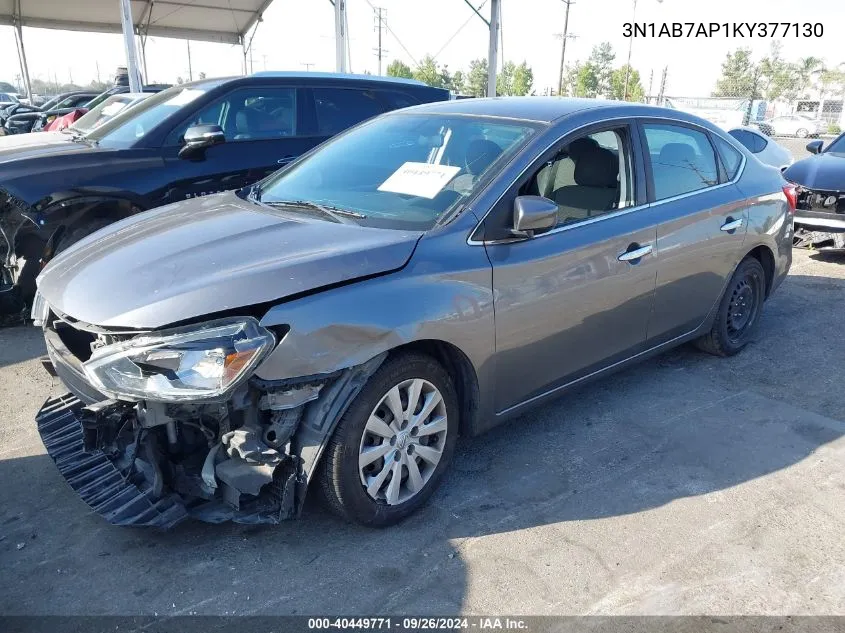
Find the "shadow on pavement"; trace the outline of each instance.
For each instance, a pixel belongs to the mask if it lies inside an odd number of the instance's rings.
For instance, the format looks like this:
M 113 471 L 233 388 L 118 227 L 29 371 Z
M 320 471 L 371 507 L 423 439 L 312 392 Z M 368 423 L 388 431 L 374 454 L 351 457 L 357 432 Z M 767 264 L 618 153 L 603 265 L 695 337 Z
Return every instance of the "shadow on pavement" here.
M 30 325 L 17 326 L 0 328 L 0 367 L 11 365 L 39 357 L 46 354 L 43 337 L 41 329 Z

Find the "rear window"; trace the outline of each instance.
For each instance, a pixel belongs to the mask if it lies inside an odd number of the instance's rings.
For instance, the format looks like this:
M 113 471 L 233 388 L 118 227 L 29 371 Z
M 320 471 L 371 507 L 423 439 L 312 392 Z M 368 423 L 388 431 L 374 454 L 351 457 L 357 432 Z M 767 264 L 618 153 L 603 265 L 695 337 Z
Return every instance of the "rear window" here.
M 735 178 L 740 166 L 742 158 L 741 153 L 733 147 L 719 136 L 713 135 L 713 139 L 729 181 Z
M 325 136 L 334 135 L 360 122 L 384 112 L 384 108 L 378 99 L 375 91 L 354 89 L 336 88 L 313 88 L 313 94 L 317 119 L 318 135 Z
M 383 99 L 387 105 L 389 110 L 399 109 L 419 104 L 419 101 L 407 94 L 397 91 L 389 90 L 381 91 L 382 100 Z

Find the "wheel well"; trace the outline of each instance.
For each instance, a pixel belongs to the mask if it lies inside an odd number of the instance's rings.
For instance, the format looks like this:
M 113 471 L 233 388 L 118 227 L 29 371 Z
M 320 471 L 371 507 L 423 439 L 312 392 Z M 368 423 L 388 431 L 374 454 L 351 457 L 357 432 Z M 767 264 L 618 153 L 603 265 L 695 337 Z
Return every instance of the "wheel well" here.
M 442 365 L 453 379 L 461 411 L 459 434 L 464 435 L 470 435 L 475 425 L 475 419 L 478 413 L 480 401 L 480 394 L 477 376 L 472 363 L 469 359 L 458 347 L 441 340 L 420 340 L 400 346 L 390 351 L 391 355 L 406 351 L 416 351 L 424 353 L 433 357 Z
M 767 246 L 758 246 L 746 255 L 756 258 L 760 263 L 764 269 L 766 286 L 765 291 L 765 296 L 768 297 L 771 289 L 775 274 L 775 260 L 772 252 Z

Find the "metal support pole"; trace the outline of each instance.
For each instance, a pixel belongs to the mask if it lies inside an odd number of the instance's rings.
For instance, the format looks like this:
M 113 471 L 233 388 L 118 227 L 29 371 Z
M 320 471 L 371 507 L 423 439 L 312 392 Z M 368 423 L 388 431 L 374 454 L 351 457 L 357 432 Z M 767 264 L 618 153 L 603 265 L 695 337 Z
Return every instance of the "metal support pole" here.
M 143 70 L 143 79 L 145 84 L 150 83 L 147 67 L 146 55 L 145 54 L 146 36 L 140 36 L 140 47 L 141 63 Z
M 335 29 L 336 59 L 336 71 L 342 73 L 347 73 L 347 43 L 346 20 L 346 0 L 335 0 L 334 5 Z
M 141 91 L 140 73 L 139 73 L 133 21 L 130 0 L 121 0 L 121 22 L 127 61 L 127 68 L 130 91 L 136 93 Z
M 190 40 L 187 40 L 187 53 L 188 69 L 189 81 L 193 81 L 192 70 L 191 57 Z
M 15 5 L 15 11 L 14 26 L 20 66 L 25 89 L 30 103 L 32 105 L 32 92 L 22 33 L 21 15 L 20 4 L 20 0 L 16 0 Z
M 496 97 L 496 86 L 498 59 L 499 39 L 501 0 L 491 0 L 491 14 L 489 30 L 488 69 L 487 97 Z
M 564 64 L 565 57 L 566 45 L 568 37 L 568 22 L 570 6 L 573 2 L 573 0 L 562 0 L 566 4 L 564 28 L 562 39 L 562 43 L 559 76 L 558 96 L 562 96 L 563 88 Z

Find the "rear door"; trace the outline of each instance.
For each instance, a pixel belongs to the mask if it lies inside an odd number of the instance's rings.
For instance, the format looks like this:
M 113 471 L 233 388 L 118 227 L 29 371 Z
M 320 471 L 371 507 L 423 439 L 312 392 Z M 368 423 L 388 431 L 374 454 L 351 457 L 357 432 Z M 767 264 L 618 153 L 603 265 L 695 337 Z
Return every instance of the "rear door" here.
M 329 86 L 316 86 L 305 90 L 305 123 L 306 133 L 311 135 L 314 147 L 350 127 L 365 120 L 381 114 L 390 109 L 382 99 L 378 90 L 366 88 L 356 88 Z
M 255 85 L 237 88 L 193 113 L 173 129 L 165 139 L 162 151 L 167 167 L 174 174 L 174 178 L 155 204 L 163 204 L 216 192 L 236 189 L 254 183 L 280 168 L 313 147 L 314 140 L 302 132 L 301 100 L 302 90 L 292 86 Z M 188 127 L 198 124 L 217 124 L 223 129 L 226 139 L 224 143 L 207 149 L 204 157 L 188 159 L 179 158 L 178 154 L 183 142 L 183 136 Z
M 740 260 L 748 222 L 748 215 L 743 196 L 734 183 L 745 158 L 728 146 L 736 154 L 728 168 L 721 163 L 708 130 L 691 124 L 658 120 L 642 120 L 640 126 L 642 142 L 646 154 L 649 198 L 653 209 L 659 210 L 656 247 L 658 264 L 653 315 L 649 323 L 648 336 L 650 346 L 657 345 L 690 332 L 700 326 L 720 297 L 728 278 Z

